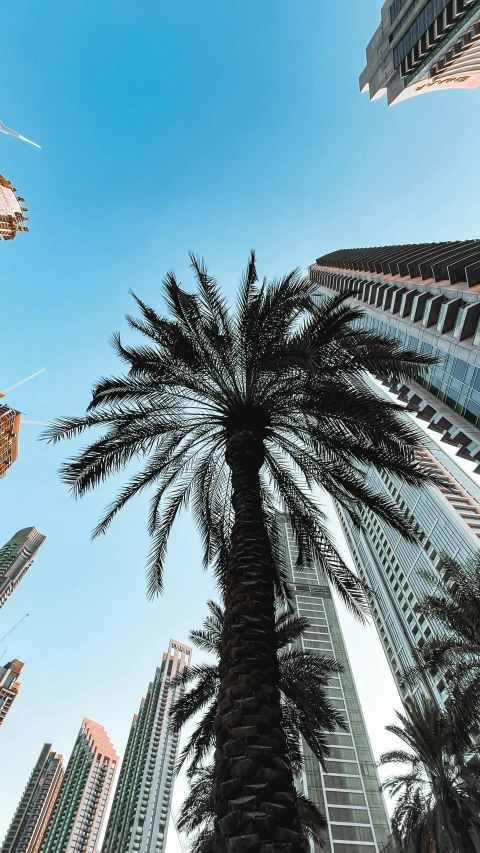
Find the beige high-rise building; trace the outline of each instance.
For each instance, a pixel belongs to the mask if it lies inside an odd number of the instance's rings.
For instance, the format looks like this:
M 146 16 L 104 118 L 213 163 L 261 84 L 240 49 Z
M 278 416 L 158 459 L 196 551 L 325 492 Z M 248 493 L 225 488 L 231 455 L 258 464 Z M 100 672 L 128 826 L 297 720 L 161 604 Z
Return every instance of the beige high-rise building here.
M 452 88 L 473 88 L 480 85 L 480 0 L 386 0 L 381 9 L 381 22 L 366 49 L 367 64 L 360 77 L 360 91 L 369 93 L 371 100 L 386 95 L 389 105 L 415 95 Z
M 28 210 L 20 203 L 25 202 L 23 198 L 17 195 L 17 191 L 6 178 L 0 175 L 0 239 L 12 240 L 19 231 L 28 231 L 28 228 L 23 224 L 29 219 L 23 215 Z
M 167 834 L 174 780 L 174 769 L 179 747 L 179 735 L 168 728 L 168 715 L 172 702 L 182 694 L 182 687 L 170 687 L 170 680 L 191 663 L 192 648 L 170 639 L 168 652 L 164 653 L 161 667 L 157 668 L 153 682 L 149 685 L 146 698 L 142 700 L 138 713 L 134 716 L 102 848 L 102 853 L 165 853 Z
M 62 756 L 52 751 L 52 744 L 45 744 L 36 763 L 20 801 L 4 841 L 0 849 L 0 853 L 38 853 L 52 810 L 57 798 L 64 773 Z

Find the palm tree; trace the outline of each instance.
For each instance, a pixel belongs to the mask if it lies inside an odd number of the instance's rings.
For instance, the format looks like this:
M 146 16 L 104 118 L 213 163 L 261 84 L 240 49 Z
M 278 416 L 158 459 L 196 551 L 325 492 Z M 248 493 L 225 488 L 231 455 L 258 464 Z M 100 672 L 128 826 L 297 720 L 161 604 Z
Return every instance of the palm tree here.
M 441 576 L 425 575 L 425 579 L 433 585 L 433 591 L 420 602 L 419 609 L 439 628 L 418 651 L 416 673 L 426 668 L 434 673 L 439 669 L 443 671 L 450 694 L 447 705 L 457 717 L 462 728 L 475 720 L 480 721 L 480 554 L 463 565 L 450 557 L 443 557 Z
M 288 760 L 295 774 L 301 773 L 303 762 L 300 734 L 321 763 L 328 754 L 326 732 L 334 732 L 337 728 L 347 729 L 343 715 L 328 701 L 327 690 L 330 678 L 339 674 L 341 667 L 333 658 L 310 650 L 287 648 L 302 636 L 309 626 L 308 619 L 292 616 L 285 610 L 279 610 L 276 621 L 276 638 L 279 668 L 279 684 L 283 726 Z M 183 670 L 171 683 L 176 686 L 181 685 L 183 694 L 172 706 L 170 713 L 170 727 L 178 733 L 200 710 L 203 715 L 190 737 L 180 756 L 178 770 L 186 760 L 190 762 L 187 775 L 193 777 L 205 763 L 215 742 L 215 720 L 217 712 L 217 697 L 220 681 L 218 662 L 221 654 L 223 633 L 226 625 L 225 610 L 213 601 L 208 601 L 209 613 L 204 621 L 202 629 L 190 631 L 189 639 L 196 647 L 215 656 L 217 662 L 200 664 Z
M 424 699 L 408 703 L 403 713 L 395 712 L 400 724 L 385 727 L 407 744 L 408 750 L 400 749 L 390 751 L 380 757 L 380 766 L 398 762 L 409 767 L 384 781 L 382 786 L 397 798 L 392 819 L 393 830 L 405 844 L 412 843 L 416 853 L 478 853 L 480 849 L 480 767 L 471 757 L 476 747 L 470 732 L 459 733 L 458 728 L 448 712 L 440 709 L 432 700 Z
M 178 832 L 188 832 L 190 853 L 213 853 L 215 810 L 213 791 L 215 776 L 215 766 L 213 761 L 204 766 L 199 766 L 189 779 L 189 791 L 181 807 L 181 811 L 176 824 Z M 302 835 L 315 840 L 320 847 L 325 843 L 323 833 L 327 826 L 326 820 L 314 803 L 303 794 L 297 793 L 298 808 Z
M 415 379 L 429 359 L 372 330 L 361 328 L 361 312 L 339 295 L 319 305 L 312 299 L 314 285 L 295 271 L 275 281 L 258 284 L 253 252 L 239 290 L 236 315 L 229 311 L 217 284 L 200 261 L 191 256 L 198 292 L 187 293 L 170 272 L 164 281 L 169 318 L 163 317 L 135 296 L 142 318 L 128 318 L 130 326 L 149 339 L 144 346 L 125 346 L 117 334 L 113 347 L 127 366 L 126 375 L 98 380 L 85 416 L 57 420 L 46 434 L 53 441 L 78 435 L 90 428 L 103 427 L 103 432 L 62 467 L 62 477 L 77 498 L 141 457 L 146 464 L 124 485 L 93 533 L 103 533 L 125 503 L 148 486 L 154 488 L 148 523 L 153 542 L 148 565 L 149 595 L 160 593 L 169 532 L 179 512 L 190 504 L 202 538 L 205 564 L 214 564 L 224 590 L 227 621 L 222 643 L 218 703 L 215 798 L 216 819 L 216 853 L 256 853 L 267 843 L 286 843 L 291 851 L 300 850 L 300 831 L 292 773 L 287 761 L 281 714 L 275 631 L 275 592 L 279 543 L 275 533 L 275 508 L 280 500 L 289 516 L 302 565 L 316 560 L 348 605 L 361 615 L 366 609 L 364 590 L 335 551 L 315 489 L 327 490 L 353 517 L 360 501 L 411 539 L 416 535 L 393 501 L 373 490 L 364 480 L 365 463 L 418 487 L 433 476 L 414 451 L 423 442 L 417 429 L 402 415 L 401 405 L 379 399 L 361 380 L 366 370 L 392 382 Z M 237 802 L 256 784 L 259 802 L 279 801 L 275 821 L 259 822 L 255 833 L 242 832 L 246 821 Z

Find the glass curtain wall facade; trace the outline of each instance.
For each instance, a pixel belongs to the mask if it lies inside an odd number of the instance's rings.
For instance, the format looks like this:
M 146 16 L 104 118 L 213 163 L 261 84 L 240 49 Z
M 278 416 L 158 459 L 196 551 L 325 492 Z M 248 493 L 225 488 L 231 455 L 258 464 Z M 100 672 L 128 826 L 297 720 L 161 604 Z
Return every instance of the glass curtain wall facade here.
M 138 713 L 134 716 L 122 765 L 102 848 L 102 853 L 161 853 L 165 851 L 174 780 L 173 773 L 179 749 L 179 735 L 168 730 L 168 714 L 172 702 L 181 695 L 181 687 L 170 687 L 170 680 L 191 664 L 191 648 L 174 640 L 170 640 L 168 652 L 163 655 L 161 667 L 157 668 L 153 682 L 149 686 L 146 698 L 142 699 Z
M 368 91 L 372 100 L 386 94 L 388 104 L 416 95 L 447 88 L 474 88 L 480 84 L 480 3 L 476 0 L 392 0 L 387 0 L 381 8 L 381 23 L 368 45 L 366 51 L 367 64 L 360 77 L 360 91 Z
M 36 763 L 16 811 L 4 841 L 0 849 L 0 853 L 38 853 L 39 848 L 63 779 L 63 763 L 62 756 L 52 751 L 52 744 L 45 744 Z
M 0 550 L 0 609 L 9 596 L 25 575 L 30 567 L 46 537 L 41 534 L 33 527 L 27 527 L 17 532 Z
M 380 850 L 389 837 L 389 825 L 375 764 L 336 609 L 328 583 L 315 566 L 301 572 L 294 567 L 298 553 L 287 515 L 280 515 L 279 520 L 284 550 L 295 599 L 297 614 L 310 620 L 311 628 L 300 641 L 303 648 L 334 656 L 341 664 L 344 670 L 340 677 L 332 678 L 328 692 L 331 702 L 344 713 L 348 726 L 347 732 L 335 732 L 328 736 L 330 753 L 325 772 L 306 744 L 303 744 L 306 767 L 303 778 L 303 792 L 320 807 L 328 822 L 326 853 L 367 853 Z
M 364 326 L 376 329 L 394 337 L 417 351 L 433 355 L 438 359 L 438 364 L 426 371 L 423 380 L 388 387 L 413 413 L 439 434 L 440 440 L 454 447 L 461 458 L 480 463 L 480 240 L 459 242 L 406 245 L 342 250 L 320 257 L 310 268 L 310 279 L 318 285 L 319 298 L 337 293 L 350 293 L 352 303 L 364 310 Z
M 43 839 L 38 853 L 96 853 L 99 838 L 109 800 L 118 763 L 118 757 L 103 726 L 84 718 L 67 766 L 63 780 Z

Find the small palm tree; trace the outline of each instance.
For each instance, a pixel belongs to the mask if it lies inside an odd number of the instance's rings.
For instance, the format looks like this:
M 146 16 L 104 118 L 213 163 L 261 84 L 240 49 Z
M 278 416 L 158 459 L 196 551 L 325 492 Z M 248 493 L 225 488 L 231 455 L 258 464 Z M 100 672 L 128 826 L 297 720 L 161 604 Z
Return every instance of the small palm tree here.
M 435 672 L 439 669 L 443 671 L 450 694 L 447 705 L 457 717 L 462 727 L 480 719 L 480 554 L 464 565 L 449 557 L 443 557 L 441 576 L 427 576 L 430 583 L 435 586 L 434 591 L 423 599 L 419 608 L 439 629 L 429 638 L 418 652 L 417 669 L 421 671 L 423 667 Z
M 385 727 L 407 744 L 408 750 L 400 749 L 390 751 L 381 756 L 379 764 L 401 763 L 409 767 L 384 781 L 383 787 L 397 798 L 392 819 L 393 830 L 405 844 L 413 843 L 416 853 L 478 853 L 480 849 L 480 767 L 472 758 L 476 746 L 468 731 L 460 735 L 457 727 L 448 712 L 442 710 L 431 700 L 409 701 L 403 713 L 396 712 L 399 724 Z
M 330 678 L 339 674 L 342 668 L 333 658 L 313 651 L 287 648 L 301 637 L 309 626 L 308 619 L 291 616 L 287 611 L 279 611 L 276 621 L 276 634 L 279 668 L 279 681 L 283 726 L 287 742 L 286 750 L 289 762 L 295 774 L 299 774 L 304 766 L 300 738 L 301 734 L 322 765 L 328 751 L 325 733 L 347 728 L 344 716 L 328 701 L 327 690 Z M 215 656 L 217 662 L 201 664 L 185 669 L 171 683 L 183 686 L 182 695 L 172 706 L 170 713 L 170 726 L 178 733 L 200 710 L 203 715 L 182 751 L 179 761 L 179 768 L 186 760 L 190 762 L 188 776 L 194 776 L 205 762 L 215 742 L 215 726 L 217 698 L 220 681 L 218 663 L 221 654 L 223 633 L 226 625 L 225 610 L 213 601 L 208 601 L 209 615 L 205 618 L 202 629 L 190 631 L 189 640 L 198 648 Z
M 187 293 L 170 272 L 164 282 L 169 317 L 164 317 L 135 297 L 142 317 L 128 322 L 148 340 L 144 346 L 125 346 L 116 335 L 113 347 L 127 366 L 126 375 L 98 380 L 86 415 L 58 420 L 46 434 L 53 441 L 78 435 L 93 427 L 103 431 L 62 468 L 62 477 L 78 498 L 131 463 L 146 462 L 121 490 L 94 532 L 102 534 L 129 499 L 148 487 L 154 489 L 148 523 L 153 542 L 148 567 L 150 596 L 160 592 L 169 532 L 179 512 L 190 504 L 202 538 L 205 563 L 215 565 L 224 589 L 227 621 L 222 643 L 218 705 L 215 797 L 216 807 L 216 853 L 234 853 L 235 842 L 255 853 L 267 843 L 287 843 L 300 850 L 300 834 L 292 772 L 288 764 L 282 723 L 275 632 L 275 592 L 279 543 L 275 535 L 275 508 L 281 502 L 289 516 L 301 563 L 317 562 L 350 607 L 360 614 L 367 608 L 363 589 L 334 548 L 315 489 L 326 490 L 352 515 L 360 501 L 407 536 L 415 537 L 410 525 L 393 501 L 371 489 L 364 477 L 365 463 L 415 486 L 423 485 L 432 475 L 414 452 L 422 442 L 419 431 L 402 415 L 402 408 L 367 389 L 361 378 L 366 370 L 392 382 L 412 380 L 432 359 L 403 348 L 398 342 L 360 326 L 362 313 L 338 296 L 318 306 L 313 299 L 314 285 L 295 271 L 275 281 L 258 284 L 253 252 L 239 290 L 236 315 L 229 311 L 217 284 L 197 258 L 191 257 L 198 292 Z M 258 821 L 258 831 L 245 834 L 243 811 L 234 804 L 251 784 L 263 785 L 266 796 L 284 799 L 273 823 Z
M 190 853 L 213 853 L 215 813 L 215 806 L 213 792 L 215 777 L 214 761 L 207 765 L 198 767 L 189 779 L 189 791 L 182 804 L 180 814 L 177 821 L 177 831 L 188 833 Z M 327 821 L 314 803 L 303 794 L 297 793 L 298 808 L 302 833 L 305 838 L 311 838 L 320 846 L 324 845 L 324 835 L 327 825 Z

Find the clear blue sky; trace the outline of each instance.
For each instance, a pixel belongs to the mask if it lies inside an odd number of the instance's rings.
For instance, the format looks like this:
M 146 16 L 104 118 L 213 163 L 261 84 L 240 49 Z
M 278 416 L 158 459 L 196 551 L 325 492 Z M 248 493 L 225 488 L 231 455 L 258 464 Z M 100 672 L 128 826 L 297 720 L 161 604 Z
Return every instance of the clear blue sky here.
M 379 21 L 381 0 L 243 0 L 234 3 L 223 0 L 82 0 L 25 0 L 2 7 L 2 121 L 42 145 L 42 151 L 0 134 L 0 170 L 28 201 L 30 232 L 0 246 L 2 323 L 0 386 L 4 388 L 45 365 L 48 372 L 8 397 L 29 419 L 44 421 L 83 411 L 94 379 L 117 368 L 107 342 L 112 331 L 125 329 L 124 314 L 132 308 L 129 287 L 158 306 L 161 276 L 173 266 L 186 282 L 188 249 L 202 254 L 231 295 L 251 247 L 257 248 L 260 271 L 272 275 L 312 262 L 318 254 L 344 246 L 478 237 L 480 91 L 435 93 L 388 109 L 384 100 L 372 103 L 357 90 L 366 45 Z M 35 524 L 48 538 L 33 568 L 0 613 L 0 636 L 28 610 L 31 618 L 8 640 L 8 656 L 25 660 L 20 696 L 0 734 L 3 773 L 0 780 L 0 838 L 3 834 L 43 741 L 68 754 L 84 714 L 105 725 L 119 751 L 123 750 L 130 721 L 171 635 L 181 640 L 201 621 L 212 580 L 201 571 L 196 534 L 187 518 L 176 528 L 169 553 L 163 598 L 151 604 L 145 601 L 144 562 L 148 550 L 144 500 L 125 511 L 106 538 L 91 543 L 88 534 L 113 489 L 110 485 L 81 503 L 73 502 L 55 474 L 69 447 L 52 449 L 37 443 L 38 428 L 25 425 L 21 429 L 20 458 L 0 484 L 0 542 L 6 541 L 18 528 Z M 382 726 L 391 720 L 395 693 L 375 635 L 347 622 L 347 637 L 375 750 L 383 746 Z

